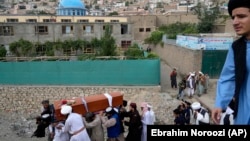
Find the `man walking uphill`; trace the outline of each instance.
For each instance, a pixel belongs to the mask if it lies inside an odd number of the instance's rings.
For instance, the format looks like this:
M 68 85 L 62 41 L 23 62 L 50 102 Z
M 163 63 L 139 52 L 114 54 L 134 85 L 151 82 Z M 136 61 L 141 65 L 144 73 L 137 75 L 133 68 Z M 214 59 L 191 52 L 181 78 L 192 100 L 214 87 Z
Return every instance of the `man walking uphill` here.
M 171 84 L 171 88 L 173 88 L 177 89 L 177 79 L 176 81 L 177 75 L 176 68 L 174 68 L 170 75 Z

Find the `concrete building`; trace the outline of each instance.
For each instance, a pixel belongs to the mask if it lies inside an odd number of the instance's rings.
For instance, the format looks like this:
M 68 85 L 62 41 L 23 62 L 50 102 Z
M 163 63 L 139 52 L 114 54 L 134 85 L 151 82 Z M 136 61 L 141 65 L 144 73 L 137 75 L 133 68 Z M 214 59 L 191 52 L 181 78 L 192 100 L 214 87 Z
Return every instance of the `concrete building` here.
M 39 42 L 43 43 L 47 41 L 55 41 L 60 40 L 62 41 L 71 39 L 73 40 L 82 39 L 90 41 L 91 39 L 96 38 L 100 39 L 104 34 L 106 25 L 109 25 L 111 27 L 112 35 L 115 39 L 118 47 L 125 48 L 131 45 L 134 38 L 133 29 L 132 23 L 128 19 L 128 17 L 115 17 L 85 16 L 56 16 L 40 15 L 36 16 L 2 15 L 0 18 L 0 40 L 1 44 L 8 48 L 9 44 L 22 38 L 33 42 Z

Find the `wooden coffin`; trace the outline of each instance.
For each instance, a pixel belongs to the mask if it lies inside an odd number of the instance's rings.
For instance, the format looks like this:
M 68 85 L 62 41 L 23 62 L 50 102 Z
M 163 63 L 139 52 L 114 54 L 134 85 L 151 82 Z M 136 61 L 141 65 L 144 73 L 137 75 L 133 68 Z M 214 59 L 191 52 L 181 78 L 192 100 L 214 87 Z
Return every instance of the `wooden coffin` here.
M 98 95 L 93 95 L 85 97 L 79 97 L 70 99 L 66 99 L 68 105 L 71 105 L 73 109 L 73 112 L 78 113 L 84 116 L 85 115 L 87 111 L 86 106 L 85 106 L 83 101 L 85 101 L 89 112 L 96 112 L 104 110 L 110 105 L 109 102 L 108 98 L 103 94 L 96 94 Z M 112 106 L 115 107 L 122 105 L 123 101 L 123 95 L 119 92 L 112 92 L 107 94 L 109 94 L 109 96 L 112 96 Z M 65 102 L 65 100 L 64 100 L 59 100 L 54 102 L 55 112 L 56 119 L 60 120 L 64 120 L 64 116 L 60 114 L 61 108 L 61 106 L 63 101 Z

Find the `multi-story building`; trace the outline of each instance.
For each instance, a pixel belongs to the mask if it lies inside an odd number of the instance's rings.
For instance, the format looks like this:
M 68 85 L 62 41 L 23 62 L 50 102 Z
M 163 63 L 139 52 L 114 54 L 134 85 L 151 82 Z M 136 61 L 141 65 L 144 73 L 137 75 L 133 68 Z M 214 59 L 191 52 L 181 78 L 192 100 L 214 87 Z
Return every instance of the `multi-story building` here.
M 74 40 L 81 39 L 90 41 L 92 38 L 96 38 L 100 39 L 104 34 L 106 25 L 109 25 L 111 28 L 112 36 L 115 38 L 117 46 L 120 47 L 125 48 L 131 45 L 134 38 L 133 35 L 133 28 L 132 23 L 129 22 L 128 17 L 109 17 L 87 16 L 68 16 L 42 15 L 32 16 L 8 15 L 0 15 L 0 40 L 1 44 L 8 48 L 9 44 L 22 38 L 33 42 L 38 42 L 43 43 L 47 41 L 55 41 L 60 40 L 62 41 L 70 39 Z

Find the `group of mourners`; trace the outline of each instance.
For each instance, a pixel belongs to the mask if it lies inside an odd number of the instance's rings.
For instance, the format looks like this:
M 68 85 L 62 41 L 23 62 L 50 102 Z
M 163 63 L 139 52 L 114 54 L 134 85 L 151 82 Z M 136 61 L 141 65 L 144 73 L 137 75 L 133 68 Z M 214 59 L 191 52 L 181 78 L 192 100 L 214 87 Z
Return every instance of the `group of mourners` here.
M 133 102 L 129 104 L 129 109 L 126 108 L 128 102 L 125 100 L 123 100 L 123 104 L 118 107 L 106 107 L 105 111 L 93 112 L 88 112 L 84 115 L 79 114 L 75 112 L 71 105 L 63 103 L 61 107 L 61 115 L 65 116 L 65 120 L 57 120 L 54 115 L 54 111 L 53 104 L 50 104 L 48 100 L 42 101 L 43 107 L 43 111 L 39 117 L 37 117 L 37 128 L 32 136 L 39 137 L 45 137 L 46 129 L 49 129 L 48 140 L 51 141 L 106 141 L 147 141 L 147 125 L 153 125 L 155 122 L 155 115 L 152 109 L 152 106 L 145 102 L 141 103 L 140 112 L 138 110 L 137 104 Z M 127 128 L 127 136 L 125 132 Z
M 183 100 L 185 95 L 185 90 L 188 97 L 191 98 L 196 94 L 199 96 L 203 95 L 201 94 L 206 94 L 208 89 L 209 83 L 209 78 L 208 74 L 204 74 L 200 71 L 198 72 L 190 72 L 188 75 L 184 76 L 178 84 L 179 91 L 177 97 L 177 99 L 179 99 Z
M 190 103 L 190 102 L 182 100 L 181 102 L 176 109 L 173 110 L 174 118 L 174 124 L 177 125 L 208 125 L 212 124 L 210 121 L 210 117 L 209 112 L 206 108 L 201 105 L 201 103 L 197 102 Z M 224 111 L 223 111 L 221 120 L 220 121 L 220 125 L 233 125 L 234 123 L 234 119 L 233 110 L 229 107 Z

